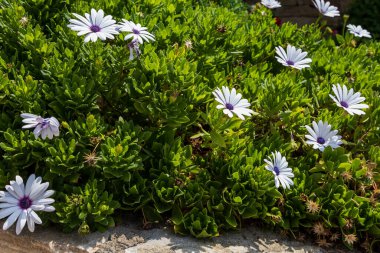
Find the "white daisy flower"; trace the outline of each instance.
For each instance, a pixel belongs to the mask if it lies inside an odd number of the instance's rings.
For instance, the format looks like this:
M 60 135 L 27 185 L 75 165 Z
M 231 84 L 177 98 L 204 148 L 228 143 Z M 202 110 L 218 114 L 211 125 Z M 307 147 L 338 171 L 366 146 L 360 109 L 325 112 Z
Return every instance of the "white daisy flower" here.
M 261 0 L 261 4 L 265 6 L 270 9 L 278 8 L 281 7 L 281 3 L 279 1 L 273 0 Z
M 84 17 L 75 13 L 72 14 L 78 19 L 70 19 L 68 27 L 75 31 L 78 31 L 78 36 L 86 35 L 84 42 L 89 42 L 90 40 L 94 42 L 97 41 L 98 38 L 103 41 L 107 39 L 114 39 L 114 35 L 118 34 L 116 22 L 117 21 L 113 20 L 111 15 L 104 16 L 103 10 L 96 11 L 95 9 L 91 9 L 91 15 L 86 12 Z
M 141 44 L 143 44 L 143 39 L 147 42 L 151 41 L 155 41 L 155 39 L 154 35 L 146 31 L 148 29 L 145 27 L 143 27 L 139 24 L 135 24 L 134 22 L 123 19 L 123 21 L 119 26 L 119 31 L 125 32 L 129 32 L 130 33 L 126 35 L 124 39 L 127 40 L 131 38 L 132 38 L 132 41 L 137 41 Z
M 329 1 L 324 2 L 326 1 L 324 0 L 313 0 L 313 2 L 315 6 L 322 15 L 330 17 L 340 16 L 340 14 L 338 8 L 332 5 L 331 6 Z
M 338 84 L 333 86 L 333 91 L 335 95 L 335 98 L 333 95 L 329 94 L 329 95 L 334 101 L 337 105 L 345 110 L 351 115 L 357 114 L 360 115 L 365 114 L 365 112 L 359 109 L 369 108 L 369 106 L 365 104 L 359 104 L 365 100 L 365 98 L 364 97 L 360 97 L 361 93 L 359 92 L 354 93 L 354 91 L 352 88 L 348 91 L 346 86 L 341 87 L 340 84 Z
M 56 118 L 54 117 L 47 118 L 45 119 L 40 116 L 28 113 L 23 113 L 20 115 L 23 119 L 22 122 L 26 124 L 21 128 L 26 129 L 31 128 L 35 128 L 33 132 L 35 136 L 35 138 L 38 138 L 41 134 L 41 138 L 44 139 L 47 137 L 51 139 L 55 136 L 59 136 L 59 128 L 60 124 Z
M 342 145 L 341 136 L 337 135 L 338 131 L 339 130 L 335 130 L 331 131 L 331 126 L 327 122 L 325 123 L 320 120 L 317 124 L 314 120 L 313 123 L 313 130 L 310 126 L 305 126 L 310 135 L 305 135 L 305 136 L 308 140 L 305 142 L 308 144 L 313 145 L 313 148 L 322 151 L 327 147 L 329 146 L 333 148 L 338 148 L 341 143 Z
M 309 58 L 304 58 L 306 57 L 308 53 L 306 52 L 302 52 L 302 50 L 301 49 L 297 49 L 293 46 L 289 45 L 287 47 L 286 53 L 285 50 L 281 46 L 277 47 L 276 48 L 276 54 L 279 56 L 276 56 L 277 61 L 282 64 L 282 65 L 287 66 L 301 70 L 301 69 L 310 67 L 309 63 L 313 61 Z
M 372 38 L 370 33 L 365 29 L 364 29 L 359 25 L 357 26 L 350 24 L 348 26 L 347 24 L 348 31 L 356 37 L 363 37 Z
M 0 220 L 8 216 L 9 216 L 3 225 L 3 230 L 6 230 L 14 224 L 17 219 L 16 230 L 16 235 L 20 234 L 26 223 L 29 229 L 29 231 L 34 232 L 35 224 L 41 224 L 42 222 L 40 218 L 35 211 L 39 211 L 52 212 L 56 209 L 51 205 L 55 200 L 51 198 L 48 198 L 54 194 L 54 190 L 47 190 L 49 182 L 41 183 L 41 177 L 35 178 L 34 174 L 29 176 L 25 187 L 21 177 L 17 175 L 15 181 L 10 181 L 10 185 L 5 186 L 6 192 L 0 190 Z
M 247 108 L 251 105 L 250 104 L 247 99 L 242 99 L 241 100 L 242 96 L 240 93 L 236 94 L 236 90 L 234 87 L 230 93 L 230 91 L 228 87 L 223 86 L 221 91 L 218 87 L 213 93 L 214 97 L 215 95 L 215 100 L 221 104 L 217 105 L 217 109 L 223 109 L 224 114 L 227 114 L 230 118 L 233 117 L 233 113 L 235 113 L 239 118 L 243 120 L 245 119 L 243 115 L 250 116 L 254 113 L 253 112 L 252 110 Z
M 290 188 L 294 184 L 292 180 L 290 178 L 294 178 L 294 175 L 291 168 L 288 168 L 288 162 L 287 162 L 285 157 L 282 157 L 281 153 L 277 151 L 276 150 L 274 154 L 272 151 L 273 160 L 269 155 L 268 159 L 270 160 L 264 159 L 264 161 L 268 164 L 264 167 L 269 171 L 273 172 L 275 179 L 275 185 L 278 189 L 280 185 L 285 189 Z

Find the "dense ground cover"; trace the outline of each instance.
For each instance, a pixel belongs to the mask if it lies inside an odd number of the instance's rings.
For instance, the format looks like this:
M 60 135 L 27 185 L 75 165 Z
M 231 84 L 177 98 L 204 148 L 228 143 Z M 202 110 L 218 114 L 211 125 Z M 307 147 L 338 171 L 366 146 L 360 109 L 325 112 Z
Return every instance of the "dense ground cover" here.
M 217 236 L 222 230 L 238 228 L 248 219 L 254 219 L 295 234 L 299 231 L 314 234 L 321 246 L 341 240 L 349 247 L 363 244 L 368 250 L 380 236 L 379 176 L 380 152 L 380 127 L 379 43 L 368 39 L 357 39 L 349 33 L 334 36 L 318 24 L 301 27 L 288 23 L 278 26 L 269 9 L 257 6 L 251 11 L 240 1 L 137 1 L 109 0 L 87 1 L 72 0 L 62 1 L 46 0 L 10 1 L 0 2 L 0 132 L 0 156 L 0 183 L 1 189 L 18 175 L 25 179 L 33 173 L 50 183 L 50 188 L 55 190 L 55 212 L 39 214 L 44 222 L 59 223 L 65 231 L 77 230 L 82 233 L 98 230 L 102 231 L 115 224 L 118 219 L 132 212 L 140 213 L 144 224 L 170 220 L 175 232 L 201 237 Z M 101 9 L 116 20 L 127 19 L 144 26 L 156 37 L 154 42 L 140 44 L 141 56 L 130 60 L 130 45 L 123 39 L 125 34 L 115 35 L 115 39 L 87 43 L 67 26 L 74 13 L 90 13 L 91 9 Z M 235 115 L 231 118 L 218 109 L 213 92 L 223 86 L 234 89 L 250 102 L 253 115 L 242 120 Z M 343 143 L 337 148 L 328 147 L 321 151 L 306 143 L 307 127 L 320 120 L 327 122 L 338 131 Z M 332 100 L 333 86 L 339 83 L 361 93 L 369 107 L 363 115 L 350 115 Z M 54 117 L 60 122 L 59 135 L 51 139 L 34 138 L 33 130 L 22 129 L 21 113 L 32 113 L 46 118 Z M 274 173 L 265 169 L 267 158 L 275 151 L 280 151 L 292 168 L 294 185 L 287 189 L 275 186 Z M 286 48 L 289 44 L 306 51 L 312 60 L 309 68 L 299 70 L 281 65 L 276 58 L 276 46 Z

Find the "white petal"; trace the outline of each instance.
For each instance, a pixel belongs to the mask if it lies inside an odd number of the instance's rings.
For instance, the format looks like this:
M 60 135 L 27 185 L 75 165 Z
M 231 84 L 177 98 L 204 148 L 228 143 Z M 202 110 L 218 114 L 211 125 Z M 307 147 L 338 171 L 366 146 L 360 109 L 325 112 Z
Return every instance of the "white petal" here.
M 72 14 L 86 25 L 89 27 L 92 25 L 89 21 L 89 20 L 82 16 L 75 13 L 72 13 Z
M 115 24 L 117 22 L 114 20 L 103 20 L 103 21 L 100 26 L 101 29 L 102 27 L 102 29 L 110 26 Z
M 97 12 L 95 9 L 91 9 L 91 13 L 90 18 L 91 22 L 93 25 L 96 24 L 96 20 Z
M 9 193 L 8 191 L 3 198 L 2 196 L 0 199 L 0 202 L 4 202 L 17 205 L 19 201 L 18 198 L 15 197 L 10 194 Z
M 19 235 L 24 227 L 26 223 L 27 217 L 27 210 L 23 210 L 21 213 L 21 214 L 18 219 L 16 226 L 16 234 Z
M 30 118 L 36 118 L 40 117 L 40 116 L 28 113 L 22 113 L 20 116 L 25 119 Z
M 39 123 L 31 123 L 33 124 L 29 124 L 22 126 L 22 130 L 23 129 L 35 128 Z
M 42 129 L 41 125 L 37 125 L 37 126 L 34 130 L 33 132 L 35 136 L 36 140 L 38 138 L 41 133 Z
M 45 206 L 44 210 L 43 211 L 47 212 L 51 212 L 55 211 L 55 208 L 52 206 Z
M 276 189 L 277 187 L 278 189 L 280 184 L 278 179 L 276 176 L 275 178 L 275 183 Z
M 46 139 L 47 133 L 47 129 L 42 129 L 41 132 L 41 137 L 44 141 Z
M 124 40 L 127 40 L 133 37 L 135 35 L 131 33 L 129 34 L 127 34 L 124 38 Z
M 104 40 L 102 41 L 106 40 L 106 35 L 102 32 L 97 32 L 97 37 L 98 35 L 99 39 Z
M 31 216 L 29 211 L 29 214 L 27 216 L 27 225 L 30 232 L 34 232 L 35 228 L 35 224 L 32 217 Z
M 45 206 L 43 205 L 32 205 L 30 208 L 35 211 L 41 211 L 45 209 Z
M 223 112 L 225 114 L 227 114 L 231 119 L 233 116 L 232 112 L 228 109 L 224 109 Z
M 351 108 L 354 109 L 361 109 L 368 108 L 370 107 L 366 104 L 356 104 L 349 106 L 350 110 Z
M 96 25 L 97 25 L 99 26 L 103 20 L 104 17 L 104 13 L 102 9 L 100 9 L 97 14 L 96 17 Z
M 90 36 L 90 38 L 92 42 L 96 42 L 98 38 L 97 34 L 95 33 L 91 33 Z
M 12 207 L 17 207 L 17 204 L 11 203 L 0 203 L 0 208 L 2 209 Z
M 44 199 L 40 199 L 36 201 L 33 201 L 33 204 L 38 205 L 47 205 L 51 204 L 55 202 L 55 200 L 51 198 L 46 198 Z
M 37 214 L 37 213 L 32 210 L 29 211 L 29 216 L 31 217 L 34 222 L 34 223 L 38 224 L 42 224 L 42 220 L 40 218 Z
M 24 193 L 23 188 L 25 188 L 17 183 L 18 182 L 13 181 L 11 184 L 11 186 L 16 194 L 18 198 L 20 198 L 24 197 Z M 17 177 L 16 178 L 17 180 Z
M 53 132 L 52 132 L 50 127 L 49 126 L 46 130 L 47 136 L 50 140 L 51 139 L 53 138 Z
M 29 196 L 29 195 L 31 191 L 31 187 L 35 179 L 35 175 L 33 174 L 31 174 L 28 179 L 26 184 L 25 191 L 25 195 L 28 196 Z
M 278 56 L 279 54 L 280 59 L 282 59 L 285 63 L 287 60 L 287 55 L 284 49 L 280 46 L 278 47 L 276 47 L 276 52 Z
M 17 210 L 21 210 L 20 209 L 18 206 L 15 206 L 11 207 L 0 210 L 0 219 L 2 219 L 17 211 Z
M 237 113 L 234 111 L 237 116 L 242 120 L 245 120 L 245 118 L 242 114 L 238 113 Z
M 71 19 L 69 20 L 70 24 L 69 23 L 68 27 L 75 31 L 79 29 L 89 29 L 90 25 L 88 25 L 85 23 L 81 21 L 75 19 Z
M 51 196 L 56 192 L 53 190 L 47 190 L 41 197 L 41 199 L 50 197 Z
M 36 185 L 32 187 L 31 194 L 30 193 L 29 198 L 33 200 L 37 200 L 43 195 L 47 188 L 48 188 L 49 184 L 50 183 L 46 182 L 39 185 Z
M 86 35 L 84 41 L 86 43 L 90 41 L 91 37 L 91 34 L 93 33 L 90 33 Z
M 19 208 L 17 208 L 8 218 L 4 223 L 3 226 L 3 230 L 6 230 L 13 225 L 21 213 L 23 211 Z
M 348 108 L 343 108 L 351 115 L 355 114 L 358 115 L 364 115 L 365 113 L 365 112 L 361 110 Z

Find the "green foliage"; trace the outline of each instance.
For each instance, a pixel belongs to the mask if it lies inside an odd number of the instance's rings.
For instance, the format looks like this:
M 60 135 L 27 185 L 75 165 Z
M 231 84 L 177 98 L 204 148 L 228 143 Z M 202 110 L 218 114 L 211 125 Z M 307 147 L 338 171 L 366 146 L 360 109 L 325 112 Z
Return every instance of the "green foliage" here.
M 188 231 L 194 236 L 198 238 L 205 238 L 219 235 L 218 231 L 218 227 L 213 218 L 207 214 L 207 210 L 205 209 L 201 210 L 201 211 L 197 208 L 193 208 L 190 212 L 186 213 L 183 218 L 183 223 L 176 224 L 174 228 L 177 233 L 181 233 L 181 230 Z
M 152 0 L 146 1 L 100 0 L 94 1 L 9 0 L 0 2 L 0 144 L 0 185 L 4 186 L 15 175 L 27 176 L 33 172 L 42 177 L 56 190 L 56 212 L 45 218 L 61 225 L 65 231 L 78 230 L 81 234 L 114 226 L 114 219 L 120 213 L 139 212 L 144 223 L 170 220 L 176 232 L 201 238 L 216 236 L 224 229 L 236 229 L 245 225 L 247 220 L 257 220 L 274 227 L 293 231 L 309 229 L 320 223 L 332 234 L 354 234 L 361 240 L 378 240 L 380 236 L 380 173 L 380 84 L 380 44 L 369 40 L 357 40 L 351 35 L 332 37 L 324 35 L 317 24 L 301 27 L 287 22 L 278 28 L 269 9 L 257 7 L 250 13 L 241 1 L 186 1 Z M 101 9 L 118 20 L 125 18 L 141 24 L 155 35 L 156 42 L 141 44 L 142 56 L 129 62 L 129 50 L 121 34 L 113 40 L 86 43 L 66 26 L 73 13 L 84 14 L 92 8 Z M 236 117 L 230 118 L 217 109 L 212 91 L 223 86 L 235 87 L 251 104 L 254 115 L 243 121 Z M 341 148 L 319 152 L 305 143 L 306 125 L 322 119 L 338 130 L 344 141 Z M 362 94 L 370 107 L 363 116 L 349 116 L 331 100 L 332 84 L 344 84 Z M 57 118 L 61 124 L 59 137 L 49 140 L 35 139 L 32 130 L 23 130 L 20 113 L 30 113 Z M 264 169 L 264 159 L 277 149 L 285 156 L 295 175 L 293 188 L 286 190 L 275 188 L 273 174 Z M 300 71 L 283 67 L 275 60 L 275 47 L 288 44 L 301 48 L 313 59 L 311 68 Z M 312 202 L 318 205 L 317 211 L 311 211 L 309 206 Z
M 87 183 L 84 187 L 84 189 L 77 187 L 72 188 L 67 185 L 68 191 L 72 191 L 72 193 L 64 195 L 64 202 L 57 204 L 57 209 L 56 213 L 60 223 L 65 224 L 65 230 L 72 230 L 79 227 L 78 232 L 84 234 L 89 233 L 91 228 L 101 231 L 105 231 L 107 228 L 115 226 L 114 220 L 111 215 L 114 213 L 114 210 L 120 207 L 119 203 L 113 199 L 113 195 L 104 191 L 105 187 L 105 181 L 98 182 L 96 179 Z

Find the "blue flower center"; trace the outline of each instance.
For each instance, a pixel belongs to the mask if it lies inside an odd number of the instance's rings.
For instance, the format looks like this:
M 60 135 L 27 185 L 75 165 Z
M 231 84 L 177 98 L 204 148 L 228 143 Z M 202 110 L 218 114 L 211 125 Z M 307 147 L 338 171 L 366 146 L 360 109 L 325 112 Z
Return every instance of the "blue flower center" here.
M 293 61 L 289 60 L 285 62 L 288 63 L 286 64 L 293 66 L 295 63 Z
M 97 25 L 92 25 L 90 28 L 91 31 L 94 32 L 98 32 L 102 29 Z
M 341 106 L 343 106 L 344 108 L 348 108 L 349 106 L 347 102 L 343 101 L 340 102 Z
M 32 204 L 32 200 L 27 196 L 25 196 L 19 200 L 19 207 L 22 209 L 28 209 Z
M 317 141 L 319 144 L 324 144 L 326 142 L 324 138 L 320 137 L 319 138 L 318 136 Z
M 139 35 L 140 33 L 141 32 L 137 29 L 132 29 L 132 32 L 135 34 Z
M 233 110 L 234 108 L 234 106 L 232 104 L 228 103 L 226 103 L 225 107 L 229 110 Z
M 273 171 L 276 173 L 277 177 L 280 173 L 280 171 L 278 167 L 276 165 L 273 169 Z

